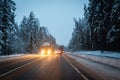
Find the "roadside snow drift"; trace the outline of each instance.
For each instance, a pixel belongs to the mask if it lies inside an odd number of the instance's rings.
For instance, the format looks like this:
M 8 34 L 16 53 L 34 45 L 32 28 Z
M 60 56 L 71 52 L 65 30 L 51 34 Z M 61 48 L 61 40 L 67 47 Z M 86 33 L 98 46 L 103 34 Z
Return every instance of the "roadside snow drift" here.
M 115 52 L 117 53 L 113 52 L 106 52 L 106 51 L 102 53 L 99 51 L 82 51 L 78 52 L 70 53 L 69 54 L 82 58 L 87 59 L 98 62 L 112 66 L 118 68 L 120 68 L 120 53 Z

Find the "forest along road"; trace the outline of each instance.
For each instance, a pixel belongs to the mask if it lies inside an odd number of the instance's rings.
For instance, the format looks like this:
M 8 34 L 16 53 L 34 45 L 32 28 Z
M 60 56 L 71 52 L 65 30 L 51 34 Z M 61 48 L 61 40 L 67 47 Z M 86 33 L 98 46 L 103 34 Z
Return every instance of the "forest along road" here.
M 63 54 L 62 56 L 58 55 L 43 56 L 41 55 L 30 55 L 22 56 L 14 58 L 8 59 L 4 59 L 0 60 L 0 80 L 93 80 L 95 79 L 88 76 L 90 75 L 83 75 L 76 66 L 73 65 L 70 60 L 67 56 Z

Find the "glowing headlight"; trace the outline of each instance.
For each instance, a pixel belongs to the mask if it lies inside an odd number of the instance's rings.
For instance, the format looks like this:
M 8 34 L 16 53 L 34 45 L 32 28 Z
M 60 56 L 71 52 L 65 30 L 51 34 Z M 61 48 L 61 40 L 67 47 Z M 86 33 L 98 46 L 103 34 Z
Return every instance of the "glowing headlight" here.
M 51 50 L 48 50 L 48 54 L 51 54 Z
M 46 52 L 43 50 L 42 49 L 41 54 L 44 54 Z
M 55 54 L 59 53 L 57 52 L 59 51 L 55 51 Z

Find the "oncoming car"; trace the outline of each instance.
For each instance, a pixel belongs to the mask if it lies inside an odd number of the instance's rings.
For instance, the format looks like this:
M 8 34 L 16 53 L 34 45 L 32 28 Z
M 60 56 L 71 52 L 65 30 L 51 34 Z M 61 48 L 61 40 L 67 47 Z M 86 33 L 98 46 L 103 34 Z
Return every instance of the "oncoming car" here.
M 43 44 L 40 48 L 40 54 L 45 55 L 49 55 L 54 54 L 54 49 L 52 45 L 48 42 L 47 42 L 43 43 Z

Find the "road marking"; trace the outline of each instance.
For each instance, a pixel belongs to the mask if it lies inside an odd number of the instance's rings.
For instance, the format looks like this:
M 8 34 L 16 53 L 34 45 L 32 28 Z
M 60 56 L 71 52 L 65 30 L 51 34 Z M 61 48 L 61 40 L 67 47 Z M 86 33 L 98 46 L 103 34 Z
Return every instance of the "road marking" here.
M 64 56 L 65 59 L 75 70 L 77 72 L 86 80 L 90 80 L 88 78 L 81 73 L 77 67 L 76 67 Z
M 6 75 L 15 71 L 28 65 L 29 65 L 38 60 L 37 58 L 36 60 L 34 60 L 28 63 L 23 65 L 11 70 L 0 75 L 0 77 L 6 76 Z

